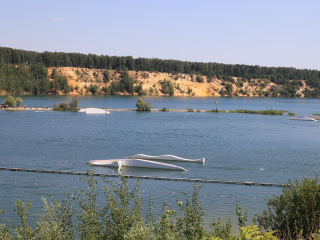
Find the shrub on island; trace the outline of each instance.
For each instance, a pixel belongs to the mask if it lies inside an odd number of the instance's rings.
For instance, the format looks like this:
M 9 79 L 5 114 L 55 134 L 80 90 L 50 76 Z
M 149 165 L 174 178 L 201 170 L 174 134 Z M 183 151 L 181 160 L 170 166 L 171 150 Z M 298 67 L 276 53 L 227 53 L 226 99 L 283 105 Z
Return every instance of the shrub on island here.
M 137 110 L 138 111 L 151 111 L 152 105 L 150 102 L 144 102 L 142 98 L 139 97 L 136 104 Z
M 54 104 L 53 106 L 53 110 L 56 111 L 76 111 L 80 110 L 78 108 L 78 100 L 76 96 L 74 96 L 69 104 L 69 106 L 67 102 L 62 102 L 58 104 Z
M 272 115 L 283 115 L 287 112 L 289 111 L 281 110 L 266 110 L 262 111 L 254 110 L 240 109 L 236 109 L 238 110 L 230 110 L 229 113 L 240 113 L 255 114 Z M 294 115 L 294 113 L 289 113 L 292 114 Z

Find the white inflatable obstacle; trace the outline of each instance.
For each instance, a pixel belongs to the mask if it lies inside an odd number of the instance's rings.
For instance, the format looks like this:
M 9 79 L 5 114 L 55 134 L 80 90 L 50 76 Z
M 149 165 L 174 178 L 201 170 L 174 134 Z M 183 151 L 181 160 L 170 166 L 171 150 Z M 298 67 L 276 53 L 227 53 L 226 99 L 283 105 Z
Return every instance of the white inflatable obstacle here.
M 110 160 L 92 160 L 87 163 L 87 164 L 95 166 L 116 167 L 120 167 L 118 166 L 129 167 L 151 168 L 158 169 L 163 169 L 174 170 L 185 171 L 185 169 L 181 167 L 175 165 L 151 161 L 138 159 L 112 159 Z
M 172 161 L 189 162 L 194 162 L 205 163 L 205 158 L 197 159 L 187 159 L 172 155 L 168 155 L 152 156 L 141 154 L 137 154 L 126 158 L 142 159 L 149 160 L 157 160 Z

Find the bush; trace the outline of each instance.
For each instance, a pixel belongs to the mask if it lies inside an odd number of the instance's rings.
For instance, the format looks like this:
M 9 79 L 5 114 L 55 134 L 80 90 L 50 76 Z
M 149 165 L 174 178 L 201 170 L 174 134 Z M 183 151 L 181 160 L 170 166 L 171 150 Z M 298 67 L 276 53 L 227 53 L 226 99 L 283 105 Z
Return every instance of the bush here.
M 139 97 L 136 104 L 137 108 L 137 111 L 151 111 L 152 105 L 150 102 L 144 102 L 143 99 Z
M 198 199 L 199 192 L 202 186 L 193 185 L 192 201 L 188 200 L 188 195 L 182 192 L 185 197 L 185 205 L 177 199 L 177 204 L 180 210 L 178 215 L 175 210 L 167 209 L 166 202 L 163 205 L 159 220 L 154 220 L 154 216 L 152 212 L 153 204 L 151 195 L 150 198 L 149 210 L 147 213 L 147 219 L 143 219 L 142 214 L 142 201 L 140 189 L 141 182 L 138 180 L 135 186 L 131 189 L 128 183 L 128 178 L 120 173 L 120 177 L 115 181 L 110 181 L 106 178 L 104 178 L 105 183 L 102 190 L 97 188 L 97 182 L 95 174 L 92 169 L 87 171 L 87 178 L 80 178 L 88 185 L 85 188 L 77 191 L 72 194 L 66 194 L 67 198 L 61 201 L 54 199 L 52 204 L 48 204 L 45 198 L 43 199 L 45 206 L 44 213 L 39 215 L 34 228 L 30 227 L 28 217 L 31 206 L 31 201 L 26 204 L 18 200 L 15 202 L 15 211 L 20 217 L 20 222 L 15 226 L 11 224 L 5 224 L 0 219 L 0 239 L 75 239 L 75 235 L 74 230 L 77 229 L 79 234 L 77 238 L 82 239 L 206 239 L 210 236 L 203 226 L 203 218 L 204 211 Z M 103 190 L 105 195 L 106 203 L 100 207 L 97 203 L 98 194 Z M 72 207 L 76 205 L 77 210 Z M 1 210 L 0 214 L 4 214 Z
M 76 96 L 74 96 L 69 104 L 68 106 L 67 102 L 62 102 L 58 104 L 54 104 L 53 106 L 53 110 L 56 111 L 78 111 L 78 100 Z
M 159 81 L 160 87 L 161 85 L 161 90 L 163 94 L 169 94 L 171 96 L 175 95 L 174 94 L 174 86 L 172 82 L 170 81 L 168 81 L 165 79 L 161 81 Z
M 233 87 L 231 83 L 226 83 L 225 87 L 228 94 L 231 96 L 233 92 Z
M 256 220 L 260 226 L 266 230 L 272 230 L 277 231 L 277 235 L 282 239 L 287 237 L 295 239 L 295 237 L 301 234 L 304 239 L 314 238 L 314 233 L 319 233 L 320 229 L 320 191 L 319 176 L 316 172 L 314 179 L 310 178 L 303 178 L 300 182 L 297 180 L 293 182 L 289 180 L 288 184 L 283 187 L 281 196 L 275 196 L 267 200 L 268 210 L 264 210 L 261 214 L 256 214 Z
M 159 111 L 167 112 L 170 111 L 168 109 L 164 107 L 164 108 Z
M 62 102 L 58 104 L 54 104 L 53 106 L 53 110 L 56 111 L 68 111 L 69 109 L 68 103 L 66 102 Z
M 188 112 L 193 112 L 194 110 L 192 108 L 188 108 L 187 111 Z
M 204 81 L 203 76 L 201 75 L 197 75 L 196 77 L 196 81 L 200 83 L 203 83 Z
M 96 85 L 90 85 L 89 90 L 92 94 L 93 95 L 95 95 L 98 91 L 99 87 L 95 84 Z
M 219 93 L 220 93 L 221 96 L 225 96 L 226 92 L 226 90 L 222 88 L 221 88 Z

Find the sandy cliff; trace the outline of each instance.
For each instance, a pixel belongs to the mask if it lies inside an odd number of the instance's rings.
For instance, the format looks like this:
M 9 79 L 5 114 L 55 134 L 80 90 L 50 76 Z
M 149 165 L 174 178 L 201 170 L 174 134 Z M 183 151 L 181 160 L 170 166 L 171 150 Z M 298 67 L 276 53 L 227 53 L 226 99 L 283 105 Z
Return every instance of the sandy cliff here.
M 191 77 L 189 74 L 181 74 L 173 75 L 169 73 L 150 72 L 142 71 L 129 71 L 129 75 L 134 81 L 136 86 L 142 83 L 143 88 L 148 95 L 164 95 L 161 90 L 161 86 L 159 82 L 164 80 L 171 81 L 174 85 L 174 96 L 200 96 L 204 97 L 221 96 L 220 91 L 221 89 L 225 89 L 224 81 L 219 79 L 214 78 L 209 84 L 207 81 L 207 77 L 203 75 L 204 82 L 200 83 L 196 82 L 196 76 Z M 74 91 L 69 92 L 70 95 L 90 95 L 90 92 L 86 91 L 86 87 L 94 84 L 98 86 L 101 94 L 105 94 L 102 90 L 103 87 L 110 86 L 112 81 L 118 82 L 121 80 L 120 73 L 117 73 L 113 70 L 109 70 L 110 80 L 107 84 L 103 80 L 103 69 L 91 69 L 67 67 L 55 68 L 60 73 L 66 77 L 69 85 L 73 87 Z M 251 83 L 244 82 L 242 87 L 238 87 L 233 83 L 233 96 L 259 96 L 259 92 L 260 90 L 264 92 L 268 91 L 275 84 L 268 81 L 265 85 L 261 84 L 265 81 L 257 79 L 251 81 Z M 51 82 L 52 80 L 51 74 L 53 68 L 48 68 L 48 74 Z M 305 85 L 297 91 L 301 93 L 305 89 L 306 85 Z M 188 94 L 188 89 L 192 89 L 192 92 Z M 121 93 L 120 91 L 119 95 L 126 95 L 126 93 Z M 154 91 L 150 94 L 150 87 Z M 282 86 L 277 86 L 280 90 Z M 236 82 L 238 78 L 234 78 Z M 64 94 L 64 92 L 60 92 L 60 94 Z

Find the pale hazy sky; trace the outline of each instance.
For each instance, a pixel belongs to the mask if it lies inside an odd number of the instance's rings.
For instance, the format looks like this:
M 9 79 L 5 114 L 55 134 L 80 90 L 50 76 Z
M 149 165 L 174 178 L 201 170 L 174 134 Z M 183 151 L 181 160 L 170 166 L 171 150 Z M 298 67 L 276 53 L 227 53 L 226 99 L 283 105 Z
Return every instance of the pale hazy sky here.
M 76 52 L 109 55 L 141 57 L 206 62 L 216 62 L 229 64 L 243 64 L 267 66 L 279 66 L 314 69 L 320 70 L 320 13 L 320 1 L 272 0 L 241 0 L 197 1 L 179 0 L 111 1 L 72 1 L 48 0 L 34 1 L 0 0 L 0 46 L 28 50 L 39 51 Z

